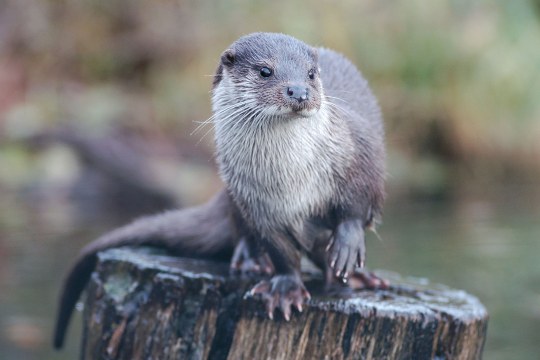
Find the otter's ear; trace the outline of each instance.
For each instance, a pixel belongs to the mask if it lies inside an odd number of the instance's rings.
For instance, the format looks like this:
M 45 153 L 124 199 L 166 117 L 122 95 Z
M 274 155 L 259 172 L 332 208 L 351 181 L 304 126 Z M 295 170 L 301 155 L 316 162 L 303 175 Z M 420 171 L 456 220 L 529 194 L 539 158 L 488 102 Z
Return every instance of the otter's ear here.
M 234 63 L 236 59 L 236 55 L 234 50 L 232 49 L 228 49 L 222 54 L 221 59 L 221 63 L 225 66 L 232 66 Z
M 224 67 L 231 67 L 234 63 L 236 59 L 235 52 L 233 49 L 227 49 L 221 56 L 221 61 L 216 71 L 213 81 L 213 88 L 214 88 L 221 82 L 223 75 L 223 71 Z

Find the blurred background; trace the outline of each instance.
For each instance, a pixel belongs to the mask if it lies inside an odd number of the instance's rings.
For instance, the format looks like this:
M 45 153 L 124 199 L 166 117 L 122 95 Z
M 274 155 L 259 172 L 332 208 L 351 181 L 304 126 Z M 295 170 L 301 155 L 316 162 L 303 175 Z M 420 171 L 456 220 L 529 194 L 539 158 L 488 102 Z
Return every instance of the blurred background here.
M 380 241 L 373 236 L 368 239 L 368 266 L 420 277 L 470 291 L 486 305 L 491 316 L 484 356 L 488 359 L 533 359 L 540 353 L 540 7 L 539 0 L 489 1 L 440 0 L 436 1 L 274 1 L 0 0 L 0 357 L 7 359 L 76 359 L 80 335 L 80 315 L 72 324 L 64 352 L 52 352 L 50 341 L 58 291 L 65 272 L 83 244 L 137 216 L 205 201 L 221 187 L 213 161 L 213 135 L 210 125 L 194 131 L 210 114 L 210 83 L 221 52 L 239 36 L 256 31 L 286 32 L 311 44 L 332 48 L 348 56 L 368 78 L 385 114 L 388 152 L 388 198 Z

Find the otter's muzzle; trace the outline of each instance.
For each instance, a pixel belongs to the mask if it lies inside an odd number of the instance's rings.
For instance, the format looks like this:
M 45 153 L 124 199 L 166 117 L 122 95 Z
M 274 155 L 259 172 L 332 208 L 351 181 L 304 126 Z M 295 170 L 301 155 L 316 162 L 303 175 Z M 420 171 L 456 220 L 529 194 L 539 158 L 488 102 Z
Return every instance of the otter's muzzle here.
M 285 92 L 289 99 L 294 100 L 300 103 L 309 99 L 309 95 L 307 87 L 295 85 L 291 85 L 286 87 Z

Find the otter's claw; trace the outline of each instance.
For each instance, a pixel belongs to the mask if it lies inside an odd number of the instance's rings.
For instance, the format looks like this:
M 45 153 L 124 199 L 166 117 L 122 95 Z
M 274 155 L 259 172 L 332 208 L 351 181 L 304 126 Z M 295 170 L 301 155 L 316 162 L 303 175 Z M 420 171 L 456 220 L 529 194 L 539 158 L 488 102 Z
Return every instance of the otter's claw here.
M 275 309 L 279 307 L 286 321 L 290 320 L 293 305 L 300 313 L 303 309 L 302 305 L 305 300 L 309 300 L 311 297 L 309 293 L 305 288 L 301 280 L 298 275 L 277 275 L 271 279 L 259 282 L 249 293 L 251 295 L 261 295 L 262 299 L 265 303 L 267 313 L 270 319 L 273 319 Z

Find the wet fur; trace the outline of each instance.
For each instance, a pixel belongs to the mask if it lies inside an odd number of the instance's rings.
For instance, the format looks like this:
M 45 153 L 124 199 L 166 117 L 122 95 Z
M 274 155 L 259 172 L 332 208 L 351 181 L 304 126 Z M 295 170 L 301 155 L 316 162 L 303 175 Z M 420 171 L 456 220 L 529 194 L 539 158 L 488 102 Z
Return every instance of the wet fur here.
M 277 275 L 271 281 L 255 289 L 271 300 L 267 305 L 271 315 L 277 295 L 298 308 L 307 295 L 299 275 L 301 254 L 306 254 L 323 269 L 354 266 L 363 249 L 363 231 L 381 215 L 384 196 L 384 134 L 379 107 L 365 80 L 351 63 L 342 56 L 330 50 L 311 47 L 287 35 L 257 33 L 240 38 L 223 53 L 213 81 L 213 103 L 217 158 L 225 189 L 208 203 L 200 207 L 145 218 L 107 234 L 84 248 L 67 278 L 62 291 L 55 335 L 55 347 L 61 347 L 72 310 L 94 268 L 97 251 L 124 245 L 152 245 L 164 247 L 179 255 L 213 257 L 229 255 L 239 240 L 248 245 L 254 255 L 262 251 L 270 256 Z M 309 100 L 299 103 L 286 96 L 285 88 L 299 84 L 309 90 Z M 263 79 L 257 74 L 262 65 L 274 69 L 273 79 Z M 315 70 L 315 79 L 307 76 L 309 70 Z M 281 308 L 287 318 L 291 309 Z
M 351 218 L 360 219 L 363 226 L 369 226 L 380 216 L 384 197 L 384 150 L 382 121 L 379 107 L 366 82 L 352 64 L 342 56 L 330 50 L 312 48 L 288 36 L 279 34 L 255 34 L 238 40 L 223 56 L 233 56 L 235 61 L 223 61 L 218 69 L 213 94 L 217 155 L 220 172 L 228 190 L 250 228 L 270 252 L 279 253 L 272 260 L 286 272 L 297 267 L 301 250 L 310 251 L 314 245 L 313 226 L 334 231 L 342 220 Z M 279 113 L 288 104 L 280 98 L 281 88 L 292 82 L 303 82 L 310 67 L 320 69 L 320 77 L 311 86 L 313 100 L 309 107 L 319 110 L 314 116 L 293 118 Z M 272 82 L 258 78 L 253 65 L 275 67 L 276 80 Z M 293 67 L 281 58 L 297 60 Z

